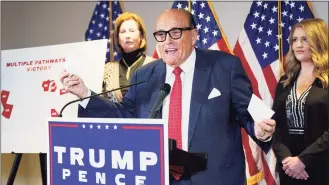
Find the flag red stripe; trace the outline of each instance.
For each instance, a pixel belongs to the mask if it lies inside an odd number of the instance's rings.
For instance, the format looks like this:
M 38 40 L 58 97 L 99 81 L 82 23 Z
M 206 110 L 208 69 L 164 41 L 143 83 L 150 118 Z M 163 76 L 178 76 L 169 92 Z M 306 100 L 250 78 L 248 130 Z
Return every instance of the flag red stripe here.
M 153 58 L 158 59 L 160 57 L 158 57 L 156 49 L 154 49 L 153 56 Z
M 218 47 L 220 50 L 230 54 L 232 54 L 229 49 L 227 45 L 227 44 L 223 38 L 222 38 L 218 40 L 217 43 Z
M 269 65 L 267 66 L 263 69 L 263 71 L 264 77 L 266 81 L 268 87 L 271 95 L 273 100 L 275 96 L 275 90 L 277 82 L 276 78 L 274 74 L 270 65 Z
M 263 154 L 262 153 L 261 157 L 263 165 L 264 173 L 264 178 L 267 184 L 268 185 L 277 185 L 275 180 L 274 179 L 272 174 L 270 170 L 267 162 L 266 159 L 265 159 Z
M 233 51 L 235 55 L 239 57 L 242 63 L 243 67 L 245 70 L 248 77 L 251 82 L 253 91 L 254 94 L 260 98 L 261 98 L 258 87 L 258 83 L 247 61 L 245 57 L 241 47 L 238 41 L 237 42 L 235 46 Z
M 242 141 L 245 152 L 246 160 L 248 164 L 250 177 L 257 174 L 259 171 L 257 167 L 256 163 L 252 155 L 251 146 L 250 148 L 249 141 L 249 136 L 243 128 L 241 129 Z

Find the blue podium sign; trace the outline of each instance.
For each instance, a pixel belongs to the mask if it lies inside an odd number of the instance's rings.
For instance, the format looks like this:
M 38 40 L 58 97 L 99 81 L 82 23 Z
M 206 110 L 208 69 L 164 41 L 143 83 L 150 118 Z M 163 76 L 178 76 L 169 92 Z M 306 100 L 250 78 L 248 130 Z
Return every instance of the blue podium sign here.
M 49 121 L 49 132 L 48 179 L 50 185 L 78 185 L 82 184 L 95 185 L 105 184 L 110 185 L 169 185 L 168 154 L 168 139 L 166 127 L 164 127 L 163 120 L 157 119 L 104 119 L 82 118 L 72 120 L 68 120 L 61 118 L 55 118 Z

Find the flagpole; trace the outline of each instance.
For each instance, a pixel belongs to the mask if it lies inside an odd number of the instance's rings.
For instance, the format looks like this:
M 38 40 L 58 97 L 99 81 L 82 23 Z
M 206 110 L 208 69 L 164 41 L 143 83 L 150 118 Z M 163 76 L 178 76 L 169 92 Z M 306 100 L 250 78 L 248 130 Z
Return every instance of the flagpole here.
M 121 0 L 119 0 L 119 2 L 122 12 L 126 12 L 124 10 L 124 6 Z
M 284 73 L 284 65 L 283 67 L 284 60 L 282 54 L 283 56 L 283 51 L 282 38 L 283 34 L 282 36 L 281 17 L 281 0 L 278 0 L 278 43 L 279 47 L 278 52 L 279 63 L 278 80 Z
M 109 0 L 109 8 L 110 6 L 109 11 L 109 30 L 110 46 L 110 62 L 114 62 L 113 49 L 113 37 L 114 31 L 113 33 L 112 17 L 112 2 L 113 1 Z

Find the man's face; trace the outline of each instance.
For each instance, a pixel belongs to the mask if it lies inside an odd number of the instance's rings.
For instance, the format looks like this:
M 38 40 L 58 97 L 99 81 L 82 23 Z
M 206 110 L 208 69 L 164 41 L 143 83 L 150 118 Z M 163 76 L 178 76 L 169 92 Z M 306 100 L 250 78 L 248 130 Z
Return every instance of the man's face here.
M 164 62 L 171 66 L 176 67 L 180 66 L 190 55 L 193 49 L 196 42 L 197 36 L 197 31 L 194 29 L 187 29 L 191 27 L 187 16 L 184 12 L 175 10 L 169 10 L 158 17 L 156 24 L 155 32 L 157 32 L 158 38 L 166 39 L 162 42 L 158 42 L 158 49 L 162 58 Z M 169 34 L 158 32 L 161 31 L 170 31 L 172 37 L 177 38 L 175 39 L 171 38 Z M 184 30 L 180 30 L 181 28 L 186 29 Z M 181 37 L 179 37 L 181 33 Z

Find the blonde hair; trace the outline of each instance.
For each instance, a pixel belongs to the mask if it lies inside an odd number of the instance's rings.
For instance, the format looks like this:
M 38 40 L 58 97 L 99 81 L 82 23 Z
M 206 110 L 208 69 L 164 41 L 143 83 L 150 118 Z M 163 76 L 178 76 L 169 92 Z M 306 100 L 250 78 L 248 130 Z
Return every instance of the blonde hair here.
M 119 43 L 119 31 L 122 23 L 127 20 L 134 20 L 137 24 L 138 28 L 140 32 L 141 39 L 140 48 L 142 52 L 146 51 L 147 47 L 146 32 L 145 24 L 144 23 L 140 16 L 137 15 L 137 14 L 129 12 L 124 12 L 116 19 L 115 23 L 114 36 L 114 41 L 117 49 L 121 54 L 123 51 L 123 50 Z
M 294 32 L 297 27 L 301 27 L 305 32 L 307 40 L 310 45 L 311 52 L 312 54 L 311 58 L 314 65 L 314 72 L 316 77 L 320 79 L 323 87 L 324 88 L 328 87 L 328 27 L 326 23 L 322 19 L 316 18 L 311 19 L 306 19 L 294 25 L 290 32 L 289 39 L 289 43 L 290 47 L 284 64 L 284 69 L 287 79 L 283 81 L 284 88 L 285 87 L 291 84 L 293 80 L 297 77 L 296 75 L 300 72 L 301 68 L 300 61 L 297 60 L 292 49 L 293 37 Z

